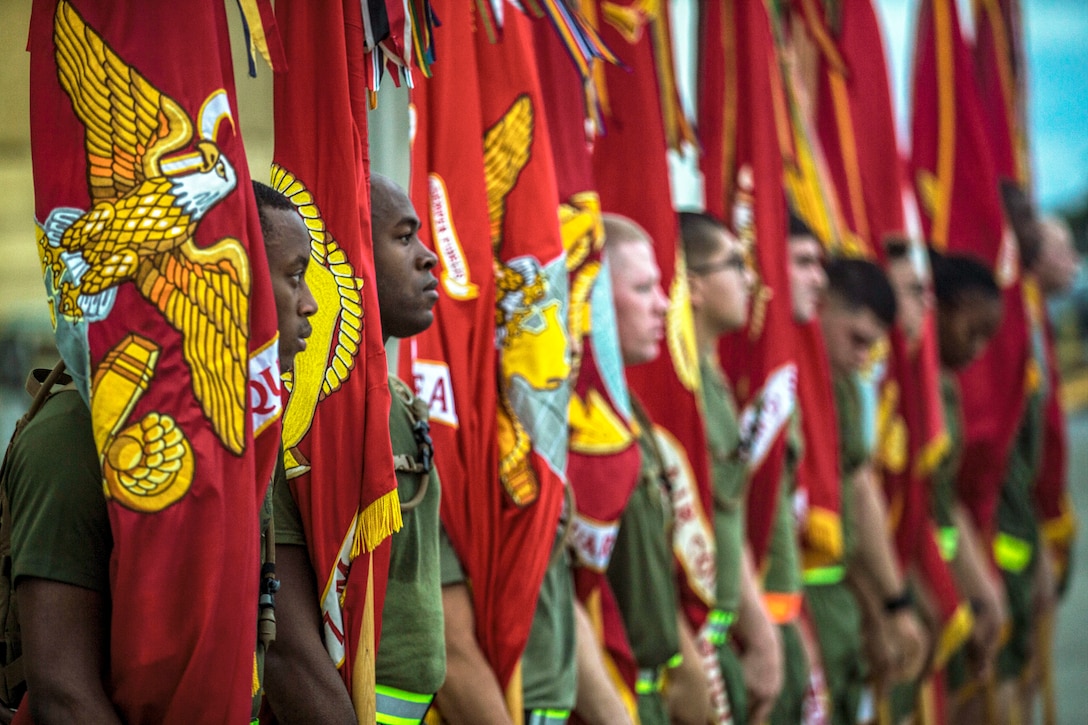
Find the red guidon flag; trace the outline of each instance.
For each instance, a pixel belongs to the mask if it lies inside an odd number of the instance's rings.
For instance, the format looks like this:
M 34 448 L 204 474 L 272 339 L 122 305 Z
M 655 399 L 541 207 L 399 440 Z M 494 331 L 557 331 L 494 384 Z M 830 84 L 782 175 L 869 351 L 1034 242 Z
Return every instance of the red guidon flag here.
M 259 583 L 258 512 L 275 463 L 280 415 L 275 307 L 237 119 L 227 23 L 222 3 L 148 6 L 136 3 L 35 2 L 30 27 L 32 131 L 37 239 L 59 349 L 90 408 L 114 543 L 110 561 L 111 615 L 107 693 L 124 721 L 134 723 L 243 722 L 249 717 L 255 679 L 256 609 Z
M 659 88 L 660 78 L 671 77 L 671 69 L 660 66 L 654 52 L 662 37 L 656 25 L 665 22 L 664 15 L 647 17 L 645 31 L 625 38 L 621 33 L 623 26 L 610 17 L 606 2 L 601 4 L 600 35 L 627 67 L 605 66 L 604 75 L 609 101 L 604 134 L 595 142 L 593 164 L 603 210 L 623 214 L 640 224 L 651 237 L 669 303 L 666 319 L 666 343 L 659 358 L 651 363 L 626 370 L 630 384 L 655 424 L 655 433 L 673 481 L 673 505 L 675 517 L 674 548 L 680 568 L 681 600 L 695 630 L 701 626 L 714 597 L 713 538 L 708 516 L 711 509 L 707 452 L 698 408 L 699 372 L 683 257 L 678 244 L 679 230 L 668 181 L 666 131 Z
M 625 683 L 619 690 L 633 714 L 636 710 L 634 691 L 637 672 L 616 603 L 605 575 L 624 507 L 638 480 L 641 455 L 631 428 L 631 410 L 617 334 L 608 272 L 602 268 L 603 227 L 591 162 L 591 139 L 586 130 L 585 87 L 583 81 L 559 37 L 542 22 L 534 26 L 539 73 L 553 152 L 559 195 L 561 228 L 566 249 L 570 289 L 569 327 L 571 338 L 573 387 L 569 409 L 570 439 L 566 472 L 575 503 L 570 539 L 575 556 L 574 571 L 576 592 L 593 622 L 613 677 Z
M 680 607 L 695 634 L 702 633 L 715 599 L 715 545 L 710 517 L 713 503 L 708 466 L 709 460 L 700 412 L 700 377 L 685 265 L 679 239 L 678 221 L 672 205 L 666 153 L 670 147 L 677 149 L 690 135 L 676 93 L 667 8 L 642 9 L 635 17 L 613 2 L 598 3 L 601 37 L 627 67 L 605 66 L 598 83 L 608 100 L 604 117 L 605 133 L 595 143 L 593 163 L 603 209 L 625 215 L 639 223 L 649 233 L 668 299 L 662 354 L 651 363 L 627 369 L 628 381 L 655 425 L 653 431 L 670 477 L 674 525 L 671 539 L 676 560 Z M 707 636 L 699 636 L 700 649 L 715 711 L 715 723 L 731 722 L 731 715 L 716 653 Z
M 276 142 L 271 184 L 294 202 L 312 236 L 307 281 L 320 309 L 311 319 L 313 330 L 306 349 L 296 357 L 293 375 L 286 381 L 291 394 L 284 415 L 283 438 L 285 466 L 292 493 L 298 505 L 316 578 L 325 644 L 361 714 L 366 693 L 372 690 L 372 655 L 378 639 L 388 560 L 387 537 L 401 525 L 388 427 L 389 400 L 386 362 L 377 303 L 370 220 L 363 34 L 359 3 L 347 0 L 319 10 L 302 0 L 280 0 L 276 10 L 290 71 L 276 76 L 274 90 Z
M 730 221 L 736 234 L 747 246 L 758 280 L 753 295 L 749 324 L 744 330 L 726 337 L 720 345 L 721 358 L 742 407 L 741 430 L 747 445 L 751 478 L 748 489 L 747 532 L 758 566 L 766 555 L 785 459 L 786 433 L 797 399 L 796 335 L 792 315 L 787 267 L 785 197 L 783 191 L 783 164 L 775 118 L 774 95 L 783 100 L 783 92 L 767 10 L 762 3 L 737 0 L 721 0 L 704 5 L 698 128 L 704 151 L 702 161 L 708 212 Z
M 570 367 L 567 332 L 567 273 L 559 224 L 559 204 L 548 132 L 533 54 L 530 19 L 512 6 L 506 14 L 501 43 L 491 43 L 471 6 L 451 2 L 434 4 L 444 27 L 435 45 L 445 67 L 416 94 L 418 127 L 414 149 L 412 191 L 418 207 L 431 210 L 427 236 L 440 258 L 443 295 L 436 309 L 436 323 L 414 341 L 413 372 L 419 394 L 430 403 L 443 486 L 442 521 L 472 586 L 477 640 L 503 688 L 510 687 L 526 642 L 543 576 L 553 549 L 563 499 Z M 519 692 L 508 692 L 513 709 L 518 710 Z
M 804 443 L 804 455 L 798 466 L 795 505 L 800 521 L 799 527 L 805 568 L 827 566 L 840 561 L 843 553 L 841 514 L 841 480 L 838 431 L 830 366 L 819 320 L 814 319 L 797 327 L 798 399 Z M 795 214 L 803 220 L 828 253 L 856 253 L 856 242 L 846 233 L 818 138 L 803 113 L 801 99 L 806 91 L 798 74 L 780 60 L 783 94 L 773 96 L 779 143 L 783 159 L 784 183 L 789 202 Z M 800 30 L 786 39 L 781 22 L 771 15 L 772 26 L 781 57 L 798 45 Z
M 818 51 L 816 82 L 816 125 L 843 216 L 858 253 L 885 262 L 884 242 L 892 235 L 917 245 L 908 235 L 904 206 L 903 171 L 897 146 L 888 72 L 880 28 L 871 0 L 846 0 L 832 21 L 816 0 L 793 0 Z M 935 325 L 930 313 L 916 348 L 910 351 L 900 329 L 892 329 L 877 411 L 877 445 L 874 457 L 884 483 L 894 526 L 897 553 L 904 566 L 916 566 L 937 598 L 945 625 L 961 622 L 959 598 L 946 564 L 936 553 L 929 499 L 929 477 L 947 446 L 939 394 Z M 958 623 L 954 635 L 961 638 L 967 633 Z
M 1025 401 L 1025 375 L 1029 353 L 1026 315 L 1020 284 L 1019 256 L 1013 232 L 1005 223 L 998 190 L 998 179 L 982 116 L 973 62 L 961 33 L 955 0 L 922 0 L 917 27 L 914 74 L 912 173 L 927 239 L 938 250 L 974 256 L 992 269 L 1004 296 L 1004 316 L 999 331 L 980 358 L 959 374 L 965 425 L 965 445 L 958 483 L 959 496 L 970 510 L 984 537 L 990 535 L 1011 442 L 1019 425 Z

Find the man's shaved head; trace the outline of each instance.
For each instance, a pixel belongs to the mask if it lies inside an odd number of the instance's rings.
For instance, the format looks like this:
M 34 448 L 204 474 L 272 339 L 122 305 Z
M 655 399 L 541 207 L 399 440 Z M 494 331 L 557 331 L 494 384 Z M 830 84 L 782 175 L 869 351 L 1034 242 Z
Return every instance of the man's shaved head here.
M 649 233 L 630 218 L 612 213 L 604 213 L 602 217 L 605 233 L 605 248 L 615 247 L 625 243 L 636 242 L 652 242 Z
M 372 173 L 370 181 L 371 201 L 371 215 L 372 225 L 375 219 L 383 218 L 392 212 L 393 202 L 398 200 L 405 192 L 390 178 L 378 173 Z

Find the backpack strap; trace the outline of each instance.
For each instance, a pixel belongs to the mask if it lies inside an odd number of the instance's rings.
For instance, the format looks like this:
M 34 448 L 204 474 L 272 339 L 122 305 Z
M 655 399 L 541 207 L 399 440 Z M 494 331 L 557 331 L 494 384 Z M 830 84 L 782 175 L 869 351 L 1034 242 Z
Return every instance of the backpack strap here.
M 407 454 L 394 455 L 394 467 L 397 472 L 417 473 L 422 475 L 421 483 L 415 495 L 409 501 L 400 503 L 402 513 L 410 511 L 419 506 L 425 497 L 429 486 L 434 451 L 430 431 L 427 405 L 410 391 L 406 383 L 391 374 L 389 378 L 393 392 L 406 406 L 412 425 L 413 435 L 416 441 L 418 458 Z

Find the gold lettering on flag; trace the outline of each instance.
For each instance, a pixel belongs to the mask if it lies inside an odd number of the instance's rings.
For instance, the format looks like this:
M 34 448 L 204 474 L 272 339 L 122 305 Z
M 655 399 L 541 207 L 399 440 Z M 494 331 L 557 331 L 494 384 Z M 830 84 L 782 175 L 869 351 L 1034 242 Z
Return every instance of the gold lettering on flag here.
M 470 270 L 451 215 L 448 191 L 442 177 L 435 173 L 430 173 L 429 180 L 432 231 L 436 251 L 442 262 L 441 281 L 448 295 L 453 299 L 462 300 L 475 299 L 479 294 L 478 286 L 471 282 Z

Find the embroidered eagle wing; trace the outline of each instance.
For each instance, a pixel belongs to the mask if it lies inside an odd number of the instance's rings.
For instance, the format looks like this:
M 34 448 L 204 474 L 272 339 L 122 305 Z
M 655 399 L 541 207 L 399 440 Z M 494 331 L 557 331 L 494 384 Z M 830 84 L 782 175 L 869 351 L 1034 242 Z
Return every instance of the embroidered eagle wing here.
M 223 444 L 236 454 L 244 450 L 247 377 L 247 331 L 250 283 L 244 249 L 238 241 L 227 238 L 208 249 L 199 249 L 189 240 L 177 251 L 157 255 L 141 266 L 136 281 L 142 294 L 160 310 L 171 326 L 182 332 L 183 354 L 191 372 L 194 394 Z
M 161 175 L 158 163 L 162 156 L 189 143 L 193 135 L 193 125 L 188 116 L 174 100 L 164 95 L 134 69 L 123 61 L 83 19 L 67 1 L 58 3 L 54 25 L 54 36 L 59 79 L 72 102 L 74 111 L 85 127 L 85 142 L 88 164 L 88 178 L 93 202 L 117 200 L 147 178 Z

